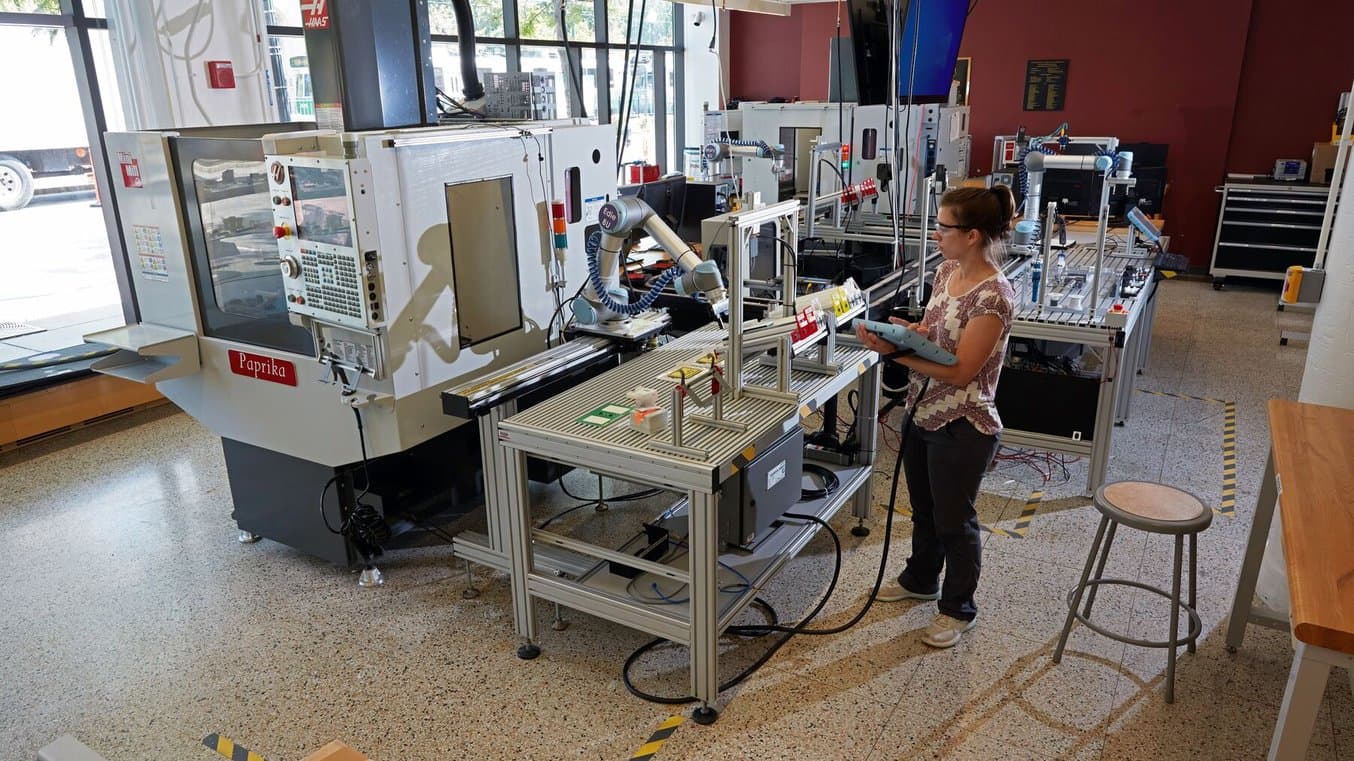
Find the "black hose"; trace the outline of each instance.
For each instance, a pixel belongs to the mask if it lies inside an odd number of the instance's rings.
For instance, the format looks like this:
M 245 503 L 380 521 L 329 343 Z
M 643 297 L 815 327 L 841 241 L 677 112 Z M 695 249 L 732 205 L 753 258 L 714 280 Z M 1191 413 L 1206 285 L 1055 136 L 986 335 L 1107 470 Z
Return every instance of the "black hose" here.
M 466 102 L 478 100 L 484 97 L 485 91 L 479 77 L 476 65 L 476 37 L 473 15 L 469 0 L 451 0 L 457 28 L 461 72 L 463 83 L 462 92 Z

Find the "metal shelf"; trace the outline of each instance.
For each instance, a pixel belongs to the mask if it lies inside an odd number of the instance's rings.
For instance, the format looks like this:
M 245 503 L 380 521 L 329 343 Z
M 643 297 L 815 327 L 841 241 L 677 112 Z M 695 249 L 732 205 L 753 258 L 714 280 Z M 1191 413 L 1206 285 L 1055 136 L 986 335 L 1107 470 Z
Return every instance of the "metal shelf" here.
M 600 560 L 577 579 L 552 579 L 540 587 L 531 587 L 534 594 L 556 601 L 560 590 L 571 589 L 569 606 L 608 619 L 608 608 L 617 605 L 644 612 L 644 617 L 653 623 L 645 632 L 684 644 L 691 622 L 690 606 L 636 598 L 631 594 L 632 580 L 610 573 L 608 560 Z M 722 633 L 790 559 L 797 555 L 821 528 L 818 524 L 800 519 L 784 518 L 774 530 L 751 551 L 729 551 L 718 556 L 721 564 L 738 569 L 752 584 L 745 590 L 729 591 L 734 582 L 741 586 L 742 580 L 722 567 L 717 612 L 718 632 Z M 872 466 L 820 463 L 837 474 L 840 481 L 838 489 L 827 497 L 799 503 L 790 512 L 813 515 L 825 521 L 830 520 L 863 487 L 868 485 L 872 472 Z M 685 527 L 689 506 L 684 498 L 663 514 L 661 522 L 666 525 Z M 628 554 L 645 547 L 645 535 L 638 533 L 614 552 Z M 667 565 L 679 575 L 686 576 L 688 555 L 684 553 Z M 535 547 L 551 546 L 555 538 L 547 532 L 535 531 L 533 535 Z M 671 596 L 684 601 L 686 595 L 684 588 Z M 570 551 L 576 551 L 574 543 L 570 542 Z M 653 592 L 640 592 L 652 598 Z M 633 619 L 619 621 L 629 625 Z
M 137 323 L 83 336 L 86 342 L 106 345 L 118 349 L 114 354 L 92 362 L 91 368 L 102 373 L 145 384 L 151 384 L 195 373 L 200 370 L 200 359 L 196 333 L 152 324 Z

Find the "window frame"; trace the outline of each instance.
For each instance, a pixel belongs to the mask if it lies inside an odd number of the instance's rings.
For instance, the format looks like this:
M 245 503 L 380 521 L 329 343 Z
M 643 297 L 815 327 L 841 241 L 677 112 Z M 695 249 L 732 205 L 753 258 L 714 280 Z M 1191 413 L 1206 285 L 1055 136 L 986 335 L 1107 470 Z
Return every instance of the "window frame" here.
M 625 40 L 611 42 L 606 0 L 593 0 L 595 41 L 571 40 L 567 46 L 562 40 L 525 39 L 520 34 L 518 0 L 502 0 L 504 36 L 476 36 L 477 45 L 502 45 L 506 52 L 508 72 L 521 72 L 522 48 L 554 48 L 559 50 L 567 79 L 569 75 L 565 55 L 572 60 L 576 69 L 581 71 L 583 49 L 596 50 L 596 96 L 593 102 L 585 104 L 589 118 L 603 124 L 613 124 L 610 102 L 611 75 L 609 61 L 609 51 L 650 51 L 653 57 L 655 138 L 656 159 L 662 165 L 671 154 L 677 156 L 680 163 L 685 143 L 684 72 L 684 28 L 682 6 L 669 0 L 646 0 L 666 5 L 672 10 L 672 44 L 655 44 L 644 42 L 637 46 Z M 675 115 L 673 135 L 667 127 L 666 83 L 668 75 L 666 53 L 672 53 L 675 68 Z M 282 122 L 290 118 L 290 105 L 285 82 L 280 80 L 274 87 Z M 302 27 L 267 24 L 265 34 L 270 37 L 303 37 Z M 557 82 L 557 92 L 562 92 L 572 104 L 577 102 L 572 82 Z M 433 43 L 458 44 L 461 36 L 434 33 L 429 36 Z M 683 171 L 681 166 L 666 167 L 668 172 Z
M 0 26 L 12 26 L 48 28 L 64 33 L 71 58 L 77 90 L 84 118 L 94 181 L 100 198 L 115 278 L 121 299 L 124 319 L 130 324 L 139 321 L 140 314 L 130 275 L 131 270 L 127 255 L 116 198 L 112 191 L 112 174 L 103 137 L 108 128 L 90 35 L 90 30 L 108 30 L 107 19 L 86 16 L 82 0 L 60 0 L 58 13 L 39 13 L 0 11 Z

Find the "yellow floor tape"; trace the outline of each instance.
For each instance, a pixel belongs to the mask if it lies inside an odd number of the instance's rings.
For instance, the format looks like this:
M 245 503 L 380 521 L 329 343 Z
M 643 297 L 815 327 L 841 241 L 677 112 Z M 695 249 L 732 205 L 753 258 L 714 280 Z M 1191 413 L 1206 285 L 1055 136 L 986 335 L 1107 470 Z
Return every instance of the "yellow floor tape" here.
M 645 761 L 654 757 L 676 730 L 684 721 L 684 717 L 680 715 L 674 715 L 665 720 L 650 736 L 646 741 L 631 757 L 631 761 Z
M 1236 403 L 1232 401 L 1167 392 L 1137 389 L 1143 393 L 1159 396 L 1223 405 L 1224 411 L 1222 445 L 1222 457 L 1223 463 L 1222 486 L 1219 505 L 1213 509 L 1213 513 L 1231 518 L 1235 517 L 1236 489 L 1236 444 L 1237 440 L 1236 423 Z
M 261 755 L 236 744 L 231 740 L 214 732 L 203 739 L 204 746 L 221 756 L 232 761 L 265 761 Z
M 995 526 L 982 525 L 981 528 L 995 535 L 1010 538 L 1024 538 L 1028 532 L 1033 518 L 1043 497 L 1043 490 L 1035 490 L 1028 497 L 1025 506 L 1012 529 L 1006 529 Z

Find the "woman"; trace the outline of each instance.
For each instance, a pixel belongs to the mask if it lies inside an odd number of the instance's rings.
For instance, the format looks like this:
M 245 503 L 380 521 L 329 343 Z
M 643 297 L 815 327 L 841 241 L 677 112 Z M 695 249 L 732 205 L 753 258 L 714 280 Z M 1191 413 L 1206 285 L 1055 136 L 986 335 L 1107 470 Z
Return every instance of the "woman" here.
M 1002 426 L 994 400 L 1013 312 L 1014 291 L 1000 269 L 1013 212 L 1013 198 L 1007 186 L 988 189 L 964 188 L 949 191 L 941 198 L 933 237 L 945 259 L 935 272 L 932 297 L 919 324 L 890 318 L 929 339 L 958 357 L 955 365 L 945 366 L 910 355 L 894 359 L 912 371 L 908 402 L 913 412 L 904 434 L 903 466 L 913 514 L 912 553 L 896 582 L 881 588 L 878 601 L 938 600 L 939 613 L 921 636 L 924 644 L 948 649 L 974 626 L 977 610 L 974 599 L 980 572 L 981 538 L 975 505 L 982 478 L 995 453 Z M 856 334 L 868 347 L 885 355 L 898 348 L 858 325 Z

